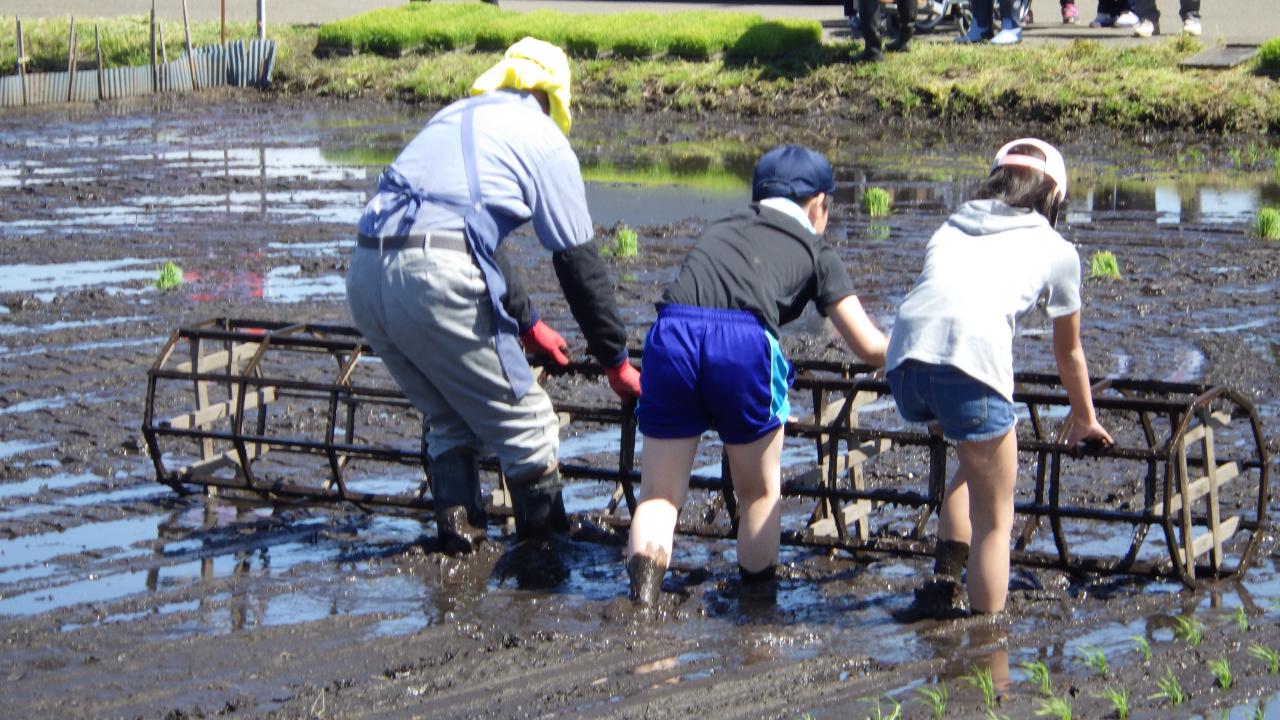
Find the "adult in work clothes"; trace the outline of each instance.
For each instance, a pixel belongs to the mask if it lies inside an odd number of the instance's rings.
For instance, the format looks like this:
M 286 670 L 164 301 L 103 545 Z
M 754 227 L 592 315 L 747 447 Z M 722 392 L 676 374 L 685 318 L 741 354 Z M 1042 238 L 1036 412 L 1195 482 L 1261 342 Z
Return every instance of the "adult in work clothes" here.
M 546 393 L 534 380 L 523 349 L 546 354 L 565 364 L 563 339 L 538 318 L 496 253 L 504 238 L 515 228 L 530 222 L 542 246 L 550 251 L 560 285 L 593 355 L 606 369 L 611 387 L 623 398 L 639 394 L 639 373 L 628 363 L 624 332 L 608 275 L 591 241 L 593 232 L 578 161 L 565 136 L 570 128 L 570 71 L 567 57 L 557 46 L 527 37 L 512 46 L 501 61 L 474 81 L 471 96 L 440 110 L 383 173 L 362 217 L 347 279 L 348 302 L 356 324 L 425 421 L 428 468 L 440 540 L 448 551 L 467 551 L 484 537 L 485 511 L 477 475 L 481 451 L 495 451 L 511 490 L 518 538 L 535 539 L 567 531 L 557 462 L 558 420 Z
M 656 602 L 671 553 L 675 525 L 684 500 L 701 433 L 714 426 L 723 440 L 740 509 L 737 543 L 738 570 L 745 586 L 771 587 L 779 551 L 782 429 L 790 413 L 787 393 L 795 374 L 778 346 L 779 327 L 798 318 L 810 302 L 829 318 L 850 347 L 864 360 L 881 366 L 888 341 L 865 314 L 847 271 L 833 248 L 822 242 L 835 185 L 831 166 L 823 156 L 808 148 L 788 144 L 770 151 L 758 161 L 753 178 L 753 205 L 709 225 L 688 254 L 674 282 L 666 288 L 644 347 L 644 391 L 638 410 L 639 428 L 644 437 L 641 495 L 631 526 L 628 565 L 631 598 L 644 605 Z

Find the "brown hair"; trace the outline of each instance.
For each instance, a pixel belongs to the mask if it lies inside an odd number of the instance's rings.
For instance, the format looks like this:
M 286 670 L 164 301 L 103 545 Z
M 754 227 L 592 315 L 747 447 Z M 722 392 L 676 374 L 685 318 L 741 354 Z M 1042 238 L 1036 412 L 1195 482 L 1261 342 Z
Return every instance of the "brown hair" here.
M 1023 166 L 1008 165 L 994 168 L 975 194 L 975 199 L 996 199 L 1010 206 L 1034 210 L 1047 218 L 1055 226 L 1061 204 L 1058 196 L 1056 183 L 1041 171 Z M 1024 155 L 1042 160 L 1046 159 L 1045 154 L 1037 147 L 1027 144 L 1019 144 L 1009 149 L 1009 155 Z

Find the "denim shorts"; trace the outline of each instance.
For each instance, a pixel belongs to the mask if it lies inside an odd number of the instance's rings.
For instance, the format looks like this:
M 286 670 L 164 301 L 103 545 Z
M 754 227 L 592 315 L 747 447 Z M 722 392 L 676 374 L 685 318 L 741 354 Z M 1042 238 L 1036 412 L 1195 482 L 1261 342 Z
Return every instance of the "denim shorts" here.
M 1014 428 L 1016 417 L 1013 404 L 992 388 L 951 366 L 907 360 L 886 374 L 899 413 L 909 422 L 941 424 L 945 439 L 955 442 L 985 441 L 1001 437 Z

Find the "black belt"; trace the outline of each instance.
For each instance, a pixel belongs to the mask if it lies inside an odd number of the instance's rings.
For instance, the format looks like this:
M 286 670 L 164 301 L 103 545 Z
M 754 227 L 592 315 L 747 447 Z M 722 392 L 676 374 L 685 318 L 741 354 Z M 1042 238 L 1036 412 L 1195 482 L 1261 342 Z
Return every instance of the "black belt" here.
M 450 230 L 434 230 L 403 236 L 390 236 L 379 238 L 362 234 L 358 235 L 357 243 L 359 247 L 387 252 L 396 251 L 406 248 L 419 248 L 425 250 L 431 248 L 469 253 L 466 238 L 462 232 Z

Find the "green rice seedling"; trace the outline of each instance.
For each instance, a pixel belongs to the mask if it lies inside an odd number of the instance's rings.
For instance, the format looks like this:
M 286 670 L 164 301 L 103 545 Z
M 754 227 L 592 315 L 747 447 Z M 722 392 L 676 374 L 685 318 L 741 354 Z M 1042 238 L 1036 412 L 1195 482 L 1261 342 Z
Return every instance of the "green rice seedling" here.
M 1264 663 L 1268 675 L 1275 675 L 1280 673 L 1280 652 L 1260 644 L 1251 644 L 1248 649 L 1248 654 Z
M 870 715 L 871 720 L 900 720 L 901 714 L 901 704 L 887 695 L 882 697 L 890 703 L 892 707 L 888 714 L 884 713 L 880 702 L 882 698 L 878 697 L 874 698 L 870 697 L 861 698 L 861 701 L 874 706 L 874 714 Z
M 1040 661 L 1023 662 L 1020 667 L 1027 674 L 1027 678 L 1029 682 L 1036 686 L 1039 693 L 1046 696 L 1052 695 L 1051 684 L 1049 670 L 1046 664 Z
M 1080 657 L 1083 664 L 1101 676 L 1105 676 L 1109 665 L 1104 651 L 1097 647 L 1092 645 L 1085 645 L 1080 648 Z
M 889 226 L 879 223 L 873 223 L 867 226 L 866 233 L 867 239 L 874 242 L 883 242 L 888 240 L 891 236 L 891 230 Z
M 929 710 L 934 720 L 940 720 L 945 716 L 948 700 L 948 690 L 944 684 L 939 684 L 933 687 L 920 687 L 915 690 L 916 694 L 920 700 Z
M 1130 637 L 1134 642 L 1134 646 L 1141 656 L 1144 663 L 1150 661 L 1151 657 L 1151 648 L 1149 642 L 1144 636 L 1136 635 Z
M 1175 637 L 1182 639 L 1192 646 L 1198 646 L 1202 642 L 1203 636 L 1203 624 L 1195 617 L 1178 616 L 1174 618 L 1175 627 L 1174 631 Z
M 1221 658 L 1209 661 L 1209 669 L 1219 687 L 1223 690 L 1230 690 L 1233 683 L 1233 676 L 1229 665 L 1229 661 L 1225 658 Z
M 1148 699 L 1162 699 L 1167 701 L 1170 705 L 1175 706 L 1180 705 L 1185 699 L 1185 694 L 1177 678 L 1174 674 L 1171 668 L 1166 667 L 1166 671 L 1165 675 L 1156 681 L 1158 692 L 1148 697 Z
M 993 674 L 990 669 L 973 666 L 970 674 L 963 676 L 962 681 L 979 690 L 983 699 L 984 706 L 988 709 L 996 707 L 996 695 Z
M 1248 617 L 1243 607 L 1238 607 L 1232 615 L 1232 618 L 1235 622 L 1238 629 L 1242 632 L 1248 632 L 1250 628 Z
M 1254 720 L 1265 720 L 1266 711 L 1265 710 L 1265 704 L 1260 701 L 1258 706 L 1256 706 L 1254 712 L 1252 716 Z
M 617 230 L 615 236 L 614 254 L 618 257 L 623 258 L 630 258 L 635 257 L 638 253 L 638 236 L 636 231 L 623 224 Z
M 864 190 L 862 197 L 862 204 L 864 209 L 870 217 L 877 218 L 881 218 L 886 217 L 890 214 L 892 202 L 892 198 L 889 192 L 880 187 L 872 187 Z
M 1127 688 L 1107 688 L 1100 695 L 1094 696 L 1108 701 L 1119 720 L 1127 720 L 1130 711 L 1129 694 Z
M 1252 224 L 1252 232 L 1255 237 L 1267 240 L 1280 240 L 1280 209 L 1274 208 L 1260 208 L 1257 213 Z
M 1117 280 L 1121 278 L 1117 260 L 1113 252 L 1109 251 L 1095 251 L 1090 258 L 1089 279 Z
M 166 261 L 159 269 L 158 277 L 154 284 L 159 290 L 166 291 L 174 289 L 180 286 L 183 282 L 183 276 L 182 269 L 176 264 L 171 261 Z
M 1040 702 L 1039 708 L 1035 711 L 1035 715 L 1040 716 L 1047 716 L 1055 718 L 1059 720 L 1072 720 L 1072 708 L 1069 702 L 1064 698 L 1056 696 L 1045 699 Z

